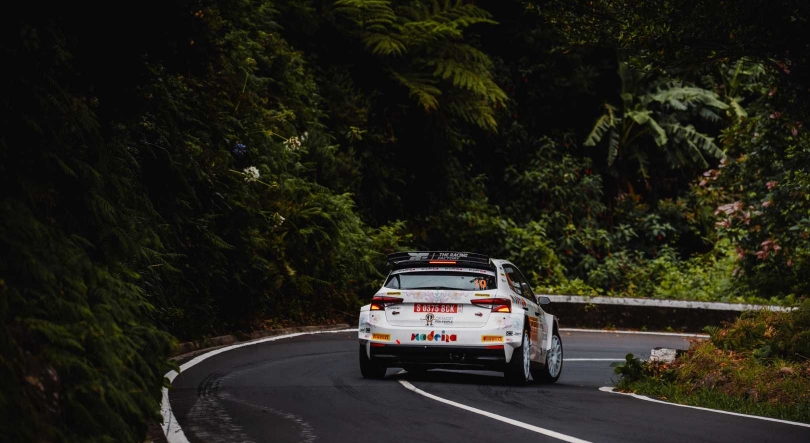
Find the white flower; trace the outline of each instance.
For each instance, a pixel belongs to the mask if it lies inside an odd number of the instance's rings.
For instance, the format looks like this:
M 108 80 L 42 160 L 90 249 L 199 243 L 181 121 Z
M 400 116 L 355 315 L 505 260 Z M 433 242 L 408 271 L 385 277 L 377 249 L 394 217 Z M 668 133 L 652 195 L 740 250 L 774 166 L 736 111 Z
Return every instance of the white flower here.
M 294 151 L 301 147 L 302 143 L 300 138 L 293 136 L 284 142 L 285 147 L 289 151 Z
M 275 213 L 274 215 L 275 223 L 275 227 L 277 227 L 281 226 L 286 219 L 278 213 Z
M 258 180 L 260 176 L 259 170 L 255 167 L 251 166 L 244 169 L 243 172 L 245 176 L 245 181 L 250 182 L 252 182 Z

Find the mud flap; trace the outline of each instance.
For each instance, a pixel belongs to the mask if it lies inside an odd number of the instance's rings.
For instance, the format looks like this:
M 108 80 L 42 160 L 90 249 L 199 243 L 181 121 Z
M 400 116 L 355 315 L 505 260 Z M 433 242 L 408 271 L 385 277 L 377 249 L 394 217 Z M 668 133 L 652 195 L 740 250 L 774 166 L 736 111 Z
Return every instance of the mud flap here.
M 551 349 L 553 332 L 554 324 L 555 320 L 553 315 L 545 313 L 545 322 L 547 331 L 546 338 L 545 350 L 548 351 Z

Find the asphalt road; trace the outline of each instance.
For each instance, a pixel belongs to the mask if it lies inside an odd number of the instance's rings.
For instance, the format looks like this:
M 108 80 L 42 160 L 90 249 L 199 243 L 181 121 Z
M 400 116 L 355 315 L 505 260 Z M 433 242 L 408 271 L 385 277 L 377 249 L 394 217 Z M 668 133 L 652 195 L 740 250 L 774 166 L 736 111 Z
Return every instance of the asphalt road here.
M 646 357 L 655 346 L 686 348 L 689 343 L 683 338 L 667 336 L 563 332 L 565 359 L 562 378 L 554 385 L 507 386 L 496 372 L 431 371 L 419 378 L 390 368 L 386 380 L 364 380 L 359 374 L 356 333 L 341 333 L 308 335 L 240 348 L 211 357 L 177 376 L 169 398 L 176 418 L 190 442 L 420 442 L 561 441 L 544 435 L 422 396 L 405 388 L 398 380 L 406 380 L 417 388 L 447 400 L 590 442 L 810 442 L 810 428 L 648 402 L 625 396 L 598 391 L 599 387 L 612 385 L 612 369 L 609 361 L 578 361 L 574 359 L 621 359 L 629 352 Z

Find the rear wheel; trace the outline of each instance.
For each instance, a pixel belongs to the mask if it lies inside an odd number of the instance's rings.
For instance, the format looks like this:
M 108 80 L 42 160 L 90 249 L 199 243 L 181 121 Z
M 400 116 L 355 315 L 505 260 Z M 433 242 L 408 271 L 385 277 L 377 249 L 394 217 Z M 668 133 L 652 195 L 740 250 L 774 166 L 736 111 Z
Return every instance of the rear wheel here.
M 507 381 L 513 385 L 524 385 L 528 382 L 530 373 L 530 345 L 529 332 L 524 329 L 521 347 L 514 349 L 511 360 L 507 363 L 504 375 Z
M 532 376 L 534 380 L 540 383 L 554 383 L 559 379 L 562 371 L 563 361 L 563 349 L 561 340 L 558 331 L 554 329 L 551 341 L 551 349 L 547 352 L 545 365 L 537 368 L 532 368 Z
M 386 368 L 382 365 L 369 359 L 366 351 L 366 347 L 362 344 L 359 345 L 359 358 L 361 373 L 364 378 L 381 379 L 385 377 L 386 373 Z

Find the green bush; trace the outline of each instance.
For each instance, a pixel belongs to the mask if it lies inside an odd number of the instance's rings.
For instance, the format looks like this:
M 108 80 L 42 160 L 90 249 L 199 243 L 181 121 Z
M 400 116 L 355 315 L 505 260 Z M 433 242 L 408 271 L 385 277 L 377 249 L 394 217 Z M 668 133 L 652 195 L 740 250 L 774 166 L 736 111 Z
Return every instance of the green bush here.
M 745 312 L 739 320 L 725 328 L 711 330 L 711 340 L 714 345 L 723 350 L 746 353 L 750 353 L 759 358 L 779 358 L 799 362 L 806 361 L 810 356 L 810 300 L 806 300 L 795 310 L 788 312 L 775 312 L 766 310 Z
M 159 420 L 160 389 L 163 385 L 163 375 L 170 367 L 165 359 L 171 346 L 170 335 L 156 329 L 149 319 L 154 312 L 145 292 L 134 283 L 133 275 L 124 276 L 122 268 L 94 262 L 86 250 L 87 242 L 79 237 L 67 237 L 58 229 L 38 222 L 25 207 L 6 201 L 0 209 L 0 250 L 15 251 L 15 260 L 0 263 L 0 300 L 0 314 L 4 325 L 0 340 L 2 355 L 0 362 L 0 429 L 6 441 L 62 441 L 66 442 L 115 441 L 142 442 L 148 421 Z
M 628 354 L 626 362 L 614 370 L 620 376 L 619 389 L 664 397 L 676 402 L 798 421 L 810 422 L 810 370 L 807 366 L 807 356 L 810 351 L 810 302 L 805 301 L 798 309 L 788 312 L 756 311 L 747 312 L 735 322 L 722 328 L 707 328 L 711 339 L 694 341 L 689 350 L 670 364 L 642 361 Z

